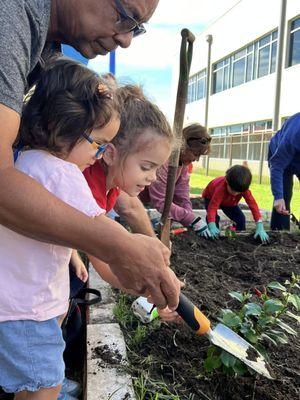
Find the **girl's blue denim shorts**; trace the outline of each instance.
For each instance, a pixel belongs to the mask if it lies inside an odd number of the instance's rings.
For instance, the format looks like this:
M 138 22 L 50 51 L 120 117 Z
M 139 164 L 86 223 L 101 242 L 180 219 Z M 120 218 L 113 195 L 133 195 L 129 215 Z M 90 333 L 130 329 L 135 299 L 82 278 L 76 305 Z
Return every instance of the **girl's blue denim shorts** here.
M 46 321 L 35 321 L 29 320 L 0 322 L 0 385 L 6 393 L 16 393 L 24 390 L 31 391 L 37 391 L 42 388 L 47 388 L 54 387 L 62 383 L 64 376 L 64 371 L 65 367 L 63 359 L 63 353 L 65 346 L 61 329 L 58 322 L 58 318 L 53 318 Z

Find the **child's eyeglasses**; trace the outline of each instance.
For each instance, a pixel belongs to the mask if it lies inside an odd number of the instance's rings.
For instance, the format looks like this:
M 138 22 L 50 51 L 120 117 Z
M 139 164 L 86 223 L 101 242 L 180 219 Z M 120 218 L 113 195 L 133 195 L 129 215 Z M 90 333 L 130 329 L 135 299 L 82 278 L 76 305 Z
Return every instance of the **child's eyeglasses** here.
M 146 32 L 144 25 L 139 23 L 136 19 L 129 15 L 127 13 L 123 6 L 119 0 L 115 0 L 116 7 L 119 14 L 121 18 L 120 19 L 116 24 L 118 32 L 121 33 L 127 33 L 132 32 L 134 38 Z
M 92 144 L 96 151 L 95 158 L 97 159 L 101 159 L 103 155 L 103 153 L 107 147 L 108 145 L 108 143 L 100 145 L 95 142 L 91 137 L 85 134 L 82 134 L 82 135 L 88 142 Z

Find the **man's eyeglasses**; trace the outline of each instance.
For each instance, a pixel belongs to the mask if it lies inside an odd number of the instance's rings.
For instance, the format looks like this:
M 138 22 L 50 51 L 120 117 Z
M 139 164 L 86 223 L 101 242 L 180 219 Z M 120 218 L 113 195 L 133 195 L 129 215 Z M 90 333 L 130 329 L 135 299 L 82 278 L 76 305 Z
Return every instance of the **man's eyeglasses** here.
M 103 153 L 107 147 L 108 145 L 108 143 L 100 145 L 95 142 L 91 137 L 85 134 L 82 134 L 82 135 L 88 142 L 92 144 L 96 151 L 95 158 L 98 159 L 102 158 Z
M 144 25 L 139 23 L 136 19 L 129 15 L 127 13 L 123 6 L 119 0 L 115 0 L 116 7 L 120 17 L 119 21 L 116 22 L 117 29 L 119 33 L 127 33 L 132 32 L 134 38 L 135 37 L 145 33 L 146 31 Z

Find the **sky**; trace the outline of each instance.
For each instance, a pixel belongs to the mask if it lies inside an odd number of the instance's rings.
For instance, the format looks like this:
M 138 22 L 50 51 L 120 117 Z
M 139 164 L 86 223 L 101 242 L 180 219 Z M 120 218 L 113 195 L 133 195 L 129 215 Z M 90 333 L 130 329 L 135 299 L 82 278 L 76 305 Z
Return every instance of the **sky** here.
M 172 69 L 174 63 L 179 63 L 176 54 L 180 47 L 181 41 L 181 29 L 186 28 L 190 29 L 196 36 L 208 26 L 217 18 L 241 0 L 160 0 L 159 4 L 153 16 L 146 25 L 147 33 L 134 39 L 129 48 L 116 50 L 116 76 L 119 81 L 123 83 L 136 83 L 142 85 L 146 94 L 158 105 L 171 121 L 173 114 L 174 102 L 171 97 Z M 108 57 L 99 56 L 89 62 L 89 67 L 99 72 L 107 72 L 109 67 L 109 61 Z

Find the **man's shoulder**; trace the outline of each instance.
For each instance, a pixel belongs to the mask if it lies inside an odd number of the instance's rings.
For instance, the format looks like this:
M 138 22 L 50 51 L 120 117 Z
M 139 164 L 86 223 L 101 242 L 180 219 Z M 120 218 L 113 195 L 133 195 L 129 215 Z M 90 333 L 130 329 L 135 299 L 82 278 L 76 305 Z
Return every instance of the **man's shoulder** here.
M 27 79 L 28 75 L 33 69 L 38 62 L 44 46 L 46 39 L 49 23 L 51 7 L 51 0 L 1 0 L 0 15 L 1 22 L 0 27 L 0 65 L 2 73 L 0 77 L 0 102 L 20 114 L 22 109 L 23 96 L 27 86 Z

